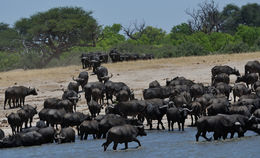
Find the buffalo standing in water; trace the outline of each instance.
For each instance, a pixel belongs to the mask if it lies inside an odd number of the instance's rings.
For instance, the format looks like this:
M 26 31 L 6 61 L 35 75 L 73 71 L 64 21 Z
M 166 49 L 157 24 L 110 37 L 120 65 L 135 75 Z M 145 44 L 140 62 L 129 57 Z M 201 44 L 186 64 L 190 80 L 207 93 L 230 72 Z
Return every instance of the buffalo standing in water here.
M 141 126 L 123 125 L 121 126 L 117 126 L 113 127 L 108 131 L 107 140 L 102 146 L 104 147 L 104 150 L 105 152 L 110 143 L 114 142 L 113 150 L 116 150 L 118 143 L 125 143 L 125 149 L 129 148 L 128 147 L 128 142 L 130 142 L 134 141 L 138 143 L 138 146 L 141 146 L 141 144 L 139 140 L 136 137 L 140 135 L 141 136 L 145 136 L 147 135 L 145 131 L 144 132 L 144 128 L 145 127 Z

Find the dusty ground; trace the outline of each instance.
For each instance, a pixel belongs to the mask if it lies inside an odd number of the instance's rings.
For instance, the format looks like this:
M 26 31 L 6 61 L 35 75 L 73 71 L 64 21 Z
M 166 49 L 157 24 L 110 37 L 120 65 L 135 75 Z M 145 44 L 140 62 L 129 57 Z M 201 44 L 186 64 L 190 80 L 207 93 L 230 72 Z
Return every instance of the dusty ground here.
M 210 71 L 213 66 L 218 65 L 223 65 L 225 64 L 239 69 L 241 73 L 244 73 L 244 66 L 248 60 L 260 60 L 260 52 L 252 53 L 225 55 L 217 55 L 194 57 L 185 57 L 166 59 L 158 59 L 146 61 L 127 62 L 104 64 L 113 75 L 112 81 L 121 81 L 126 83 L 135 92 L 135 96 L 140 99 L 142 96 L 142 90 L 147 87 L 150 82 L 155 80 L 159 81 L 161 85 L 165 85 L 165 78 L 172 78 L 178 76 L 183 76 L 194 81 L 206 84 L 210 83 Z M 67 86 L 70 81 L 72 81 L 72 76 L 77 76 L 82 71 L 81 66 L 68 66 L 66 67 L 62 67 L 46 69 L 28 70 L 21 70 L 21 69 L 0 73 L 0 127 L 6 131 L 4 132 L 10 133 L 10 128 L 6 123 L 6 119 L 5 115 L 18 110 L 16 109 L 11 109 L 3 110 L 4 92 L 8 87 L 15 85 L 22 85 L 38 88 L 38 96 L 30 96 L 26 97 L 26 103 L 28 104 L 37 106 L 38 111 L 43 108 L 44 99 L 51 97 L 56 97 L 61 98 L 62 94 L 62 88 Z M 77 109 L 86 113 L 88 113 L 88 111 L 85 99 L 83 96 L 78 105 Z M 89 81 L 97 81 L 96 76 L 90 76 Z M 234 82 L 235 77 L 231 75 L 231 82 Z M 35 116 L 36 120 L 39 118 Z

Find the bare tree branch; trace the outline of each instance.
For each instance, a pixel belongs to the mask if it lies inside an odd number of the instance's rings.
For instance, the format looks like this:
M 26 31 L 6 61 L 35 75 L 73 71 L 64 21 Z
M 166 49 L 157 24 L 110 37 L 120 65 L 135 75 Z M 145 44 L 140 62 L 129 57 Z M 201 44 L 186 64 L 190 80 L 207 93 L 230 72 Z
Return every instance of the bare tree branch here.
M 199 9 L 198 10 L 194 10 L 194 8 L 191 13 L 189 10 L 187 10 L 185 11 L 187 15 L 189 15 L 191 18 L 188 22 L 193 30 L 194 31 L 202 31 L 206 33 L 217 32 L 220 30 L 221 25 L 222 21 L 221 19 L 221 15 L 218 9 L 218 5 L 212 0 L 208 1 L 210 2 L 206 1 L 198 5 Z
M 123 27 L 123 30 L 127 36 L 131 39 L 136 40 L 140 39 L 143 34 L 145 30 L 146 26 L 144 20 L 142 23 L 138 24 L 136 20 L 134 23 L 129 23 L 131 24 L 127 27 Z

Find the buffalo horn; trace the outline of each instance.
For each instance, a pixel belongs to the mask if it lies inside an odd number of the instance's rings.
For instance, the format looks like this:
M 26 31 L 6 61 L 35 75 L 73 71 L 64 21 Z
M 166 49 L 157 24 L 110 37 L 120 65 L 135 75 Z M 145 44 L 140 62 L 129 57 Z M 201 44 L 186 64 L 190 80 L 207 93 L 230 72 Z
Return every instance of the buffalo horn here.
M 160 107 L 158 108 L 161 109 L 168 107 L 168 105 L 164 105 Z

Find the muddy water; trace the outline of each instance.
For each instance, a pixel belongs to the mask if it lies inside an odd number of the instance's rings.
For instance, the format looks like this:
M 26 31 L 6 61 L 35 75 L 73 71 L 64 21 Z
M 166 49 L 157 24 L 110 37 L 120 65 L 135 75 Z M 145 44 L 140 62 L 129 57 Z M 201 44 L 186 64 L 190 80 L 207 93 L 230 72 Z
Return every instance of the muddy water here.
M 240 139 L 240 138 L 231 139 L 223 141 L 217 141 L 207 142 L 200 138 L 200 142 L 195 142 L 195 138 L 196 128 L 187 128 L 185 132 L 180 132 L 176 131 L 172 132 L 164 131 L 147 131 L 148 135 L 145 137 L 139 137 L 142 147 L 136 149 L 137 143 L 133 142 L 128 144 L 130 149 L 126 150 L 121 150 L 124 148 L 124 144 L 118 145 L 118 151 L 112 151 L 112 143 L 108 148 L 107 152 L 103 152 L 103 148 L 101 146 L 106 140 L 93 140 L 91 135 L 88 141 L 82 141 L 78 140 L 74 143 L 57 145 L 58 144 L 50 144 L 32 147 L 24 147 L 0 150 L 0 158 L 37 158 L 41 157 L 52 158 L 109 158 L 148 158 L 187 158 L 192 157 L 207 158 L 218 157 L 216 158 L 234 157 L 238 158 L 253 157 L 259 157 L 260 152 L 259 148 L 260 144 L 260 136 L 256 136 L 256 134 L 252 132 L 247 132 L 245 137 Z

